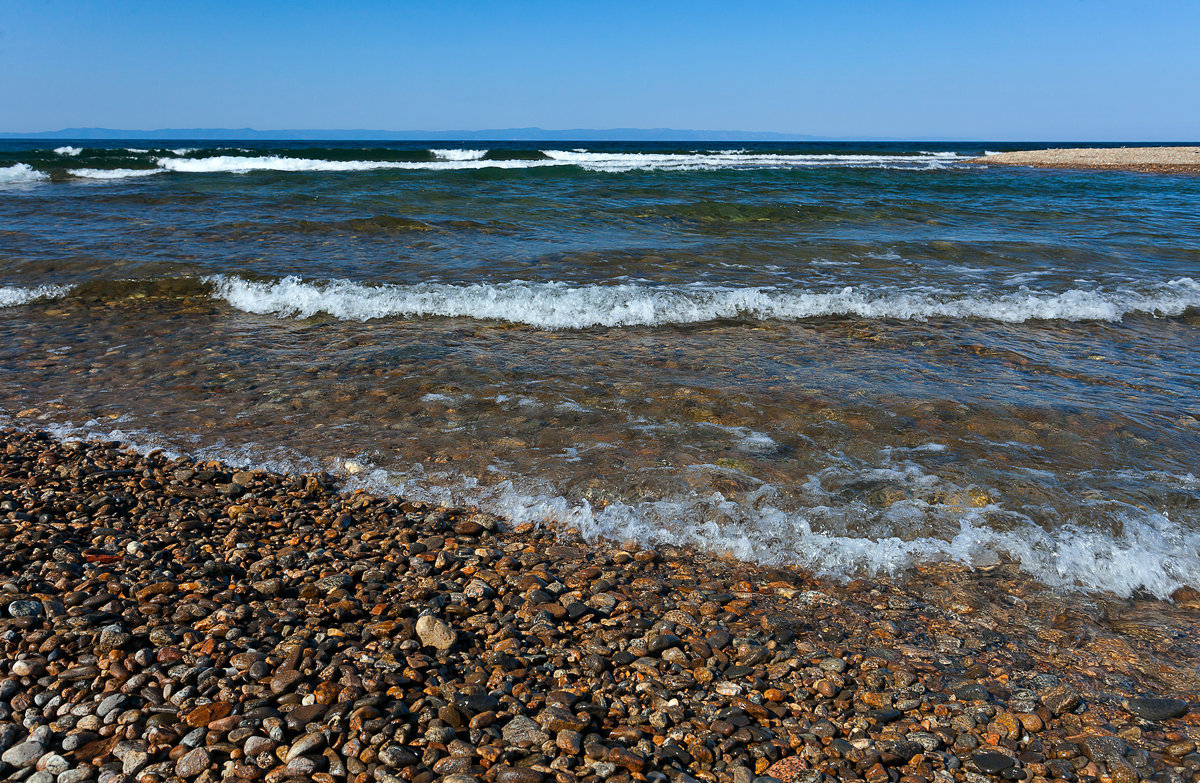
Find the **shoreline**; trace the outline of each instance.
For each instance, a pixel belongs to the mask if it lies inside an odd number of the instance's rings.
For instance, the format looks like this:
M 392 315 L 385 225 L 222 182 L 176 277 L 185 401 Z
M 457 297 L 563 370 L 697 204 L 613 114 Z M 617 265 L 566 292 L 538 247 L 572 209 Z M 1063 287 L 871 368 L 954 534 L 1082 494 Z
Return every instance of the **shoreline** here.
M 1184 587 L 1171 603 L 1049 591 L 1008 565 L 973 571 L 947 565 L 921 566 L 905 579 L 826 580 L 795 569 L 760 567 L 700 552 L 577 539 L 562 531 L 506 526 L 495 517 L 361 493 L 342 494 L 327 475 L 286 476 L 122 450 L 116 443 L 55 440 L 44 433 L 0 429 L 0 518 L 4 599 L 0 613 L 0 773 L 11 779 L 73 781 L 266 780 L 536 783 L 610 780 L 751 782 L 758 776 L 809 783 L 835 779 L 891 783 L 1005 780 L 1186 780 L 1200 771 L 1200 593 Z
M 1120 170 L 1147 173 L 1200 174 L 1200 146 L 1180 146 L 1174 147 L 1072 148 L 1004 152 L 971 159 L 964 162 L 975 164 L 1058 169 L 1099 170 Z

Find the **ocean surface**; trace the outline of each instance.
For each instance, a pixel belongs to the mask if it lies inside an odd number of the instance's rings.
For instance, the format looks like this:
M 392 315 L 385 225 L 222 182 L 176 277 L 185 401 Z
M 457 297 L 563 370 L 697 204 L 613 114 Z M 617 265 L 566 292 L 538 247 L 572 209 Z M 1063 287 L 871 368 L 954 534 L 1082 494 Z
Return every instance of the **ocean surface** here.
M 97 434 L 164 449 L 283 469 L 334 471 L 352 486 L 477 507 L 523 522 L 559 525 L 590 536 L 682 543 L 755 561 L 803 565 L 825 575 L 903 574 L 921 563 L 1015 564 L 1049 587 L 1164 598 L 1181 585 L 1200 586 L 1200 177 L 991 168 L 962 162 L 1004 144 L 386 144 L 87 142 L 0 142 L 0 420 L 69 434 Z

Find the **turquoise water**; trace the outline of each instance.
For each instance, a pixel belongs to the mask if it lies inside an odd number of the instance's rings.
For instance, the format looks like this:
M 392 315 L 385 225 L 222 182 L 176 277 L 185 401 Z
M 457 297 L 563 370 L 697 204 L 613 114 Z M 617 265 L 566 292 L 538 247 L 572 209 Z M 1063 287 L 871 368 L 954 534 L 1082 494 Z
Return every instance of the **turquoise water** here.
M 483 507 L 513 518 L 577 528 L 585 534 L 683 542 L 756 560 L 796 563 L 831 573 L 900 572 L 927 560 L 1013 561 L 1046 584 L 1165 596 L 1182 584 L 1200 585 L 1200 340 L 1200 177 L 993 168 L 964 162 L 1001 144 L 380 144 L 2 142 L 0 160 L 0 409 L 12 420 L 75 432 L 111 433 L 144 444 L 284 467 L 334 469 L 365 486 Z

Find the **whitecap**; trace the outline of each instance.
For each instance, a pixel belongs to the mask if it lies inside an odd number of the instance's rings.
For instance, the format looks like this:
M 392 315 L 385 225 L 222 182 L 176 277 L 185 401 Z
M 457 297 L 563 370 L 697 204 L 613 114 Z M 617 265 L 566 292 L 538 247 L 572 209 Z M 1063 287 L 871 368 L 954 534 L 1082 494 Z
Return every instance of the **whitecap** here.
M 1186 277 L 1140 290 L 1072 290 L 1057 292 L 1022 290 L 988 295 L 926 290 L 843 288 L 826 291 L 690 286 L 586 285 L 522 282 L 457 284 L 369 285 L 343 280 L 312 284 L 292 275 L 275 282 L 249 281 L 232 276 L 207 276 L 215 296 L 246 312 L 304 318 L 325 314 L 344 320 L 365 320 L 387 317 L 458 317 L 521 323 L 544 329 L 569 329 L 697 323 L 723 319 L 750 318 L 789 321 L 838 315 L 893 320 L 980 319 L 1017 323 L 1035 320 L 1118 321 L 1133 313 L 1176 317 L 1189 308 L 1200 306 L 1200 283 Z
M 170 171 L 193 173 L 245 173 L 254 171 L 307 172 L 358 172 L 388 170 L 425 170 L 522 169 L 561 166 L 576 166 L 592 172 L 663 171 L 822 167 L 943 168 L 945 163 L 960 158 L 954 153 L 940 153 L 907 155 L 825 154 L 694 153 L 605 153 L 580 150 L 542 150 L 543 158 L 530 160 L 485 160 L 486 150 L 431 149 L 437 160 L 426 161 L 330 160 L 273 155 L 259 156 L 214 155 L 205 157 L 162 157 L 156 164 Z
M 430 152 L 437 158 L 441 160 L 452 161 L 470 161 L 482 159 L 489 151 L 485 149 L 431 149 Z
M 71 169 L 68 173 L 72 176 L 83 179 L 114 180 L 144 177 L 163 173 L 162 169 L 131 169 L 127 168 L 107 169 L 82 168 L 78 169 Z
M 50 179 L 49 175 L 23 163 L 18 163 L 7 167 L 0 167 L 0 186 L 27 184 Z
M 70 291 L 70 286 L 52 285 L 41 285 L 32 287 L 10 286 L 0 286 L 0 307 L 10 307 L 24 304 L 41 299 L 48 299 L 60 297 Z

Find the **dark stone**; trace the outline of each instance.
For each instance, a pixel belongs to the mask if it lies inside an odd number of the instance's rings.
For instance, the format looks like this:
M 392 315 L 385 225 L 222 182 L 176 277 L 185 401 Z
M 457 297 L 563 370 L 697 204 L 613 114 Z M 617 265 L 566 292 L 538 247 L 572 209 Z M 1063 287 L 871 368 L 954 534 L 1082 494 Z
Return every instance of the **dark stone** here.
M 618 667 L 627 666 L 637 659 L 637 657 L 627 650 L 619 651 L 612 656 L 611 661 L 612 665 Z
M 1124 740 L 1115 736 L 1108 735 L 1106 736 L 1089 736 L 1078 741 L 1084 753 L 1089 759 L 1097 762 L 1123 758 L 1127 750 L 1127 746 Z
M 325 714 L 328 708 L 324 705 L 317 703 L 309 705 L 303 705 L 295 708 L 286 714 L 286 721 L 289 728 L 295 731 L 302 731 L 310 722 L 320 721 Z
M 957 700 L 962 702 L 973 701 L 986 701 L 990 698 L 987 690 L 981 685 L 977 683 L 968 683 L 959 686 L 954 691 L 954 695 Z
M 1148 698 L 1136 698 L 1126 700 L 1125 705 L 1130 713 L 1144 720 L 1157 722 L 1181 717 L 1189 711 L 1188 703 L 1178 699 L 1168 698 L 1152 697 Z
M 1042 702 L 1053 714 L 1060 715 L 1075 709 L 1080 703 L 1079 695 L 1067 686 L 1056 686 L 1043 693 L 1041 697 Z
M 972 764 L 982 773 L 992 775 L 997 775 L 1010 768 L 1015 767 L 1015 760 L 1006 754 L 994 752 L 980 752 L 971 757 Z
M 499 703 L 495 697 L 481 686 L 467 686 L 454 694 L 452 701 L 453 705 L 468 717 L 481 713 L 497 709 Z

